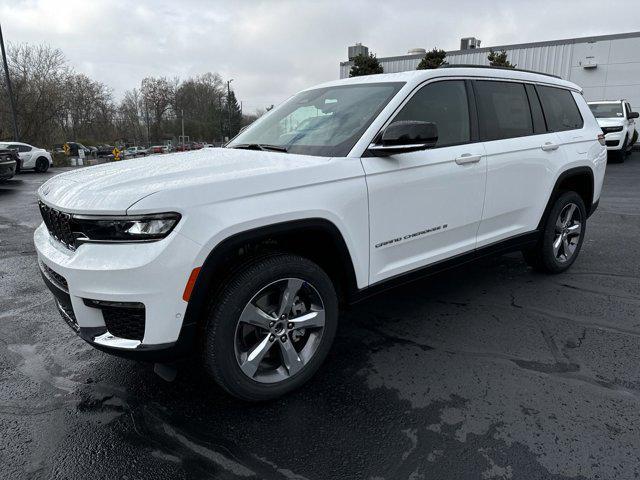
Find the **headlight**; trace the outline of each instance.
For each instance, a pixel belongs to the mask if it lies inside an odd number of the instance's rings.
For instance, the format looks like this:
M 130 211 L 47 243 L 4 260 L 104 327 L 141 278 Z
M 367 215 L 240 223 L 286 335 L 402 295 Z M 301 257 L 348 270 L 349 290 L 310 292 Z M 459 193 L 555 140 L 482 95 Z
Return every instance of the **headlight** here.
M 167 236 L 179 222 L 181 215 L 177 213 L 163 213 L 137 216 L 95 216 L 73 215 L 71 221 L 71 228 L 78 244 L 96 242 L 94 243 L 129 242 L 143 242 L 159 240 Z

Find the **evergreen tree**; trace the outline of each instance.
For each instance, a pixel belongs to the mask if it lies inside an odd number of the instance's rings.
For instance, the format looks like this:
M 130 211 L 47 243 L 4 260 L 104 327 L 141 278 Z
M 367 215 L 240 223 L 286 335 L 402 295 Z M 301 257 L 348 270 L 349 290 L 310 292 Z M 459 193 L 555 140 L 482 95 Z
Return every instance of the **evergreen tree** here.
M 507 52 L 504 50 L 500 52 L 496 52 L 491 49 L 488 58 L 489 62 L 492 67 L 515 68 L 516 66 L 508 61 L 507 56 Z
M 226 97 L 227 116 L 226 121 L 227 127 L 226 131 L 230 139 L 237 135 L 242 126 L 242 113 L 241 108 L 236 98 L 234 91 L 230 90 Z
M 359 54 L 354 59 L 354 64 L 351 68 L 349 73 L 349 77 L 354 77 L 375 74 L 379 74 L 383 73 L 383 68 L 382 66 L 374 54 L 365 55 Z
M 417 70 L 430 69 L 434 69 L 438 68 L 445 63 L 446 53 L 444 50 L 435 48 L 434 49 L 426 53 L 425 57 L 421 60 L 417 67 Z

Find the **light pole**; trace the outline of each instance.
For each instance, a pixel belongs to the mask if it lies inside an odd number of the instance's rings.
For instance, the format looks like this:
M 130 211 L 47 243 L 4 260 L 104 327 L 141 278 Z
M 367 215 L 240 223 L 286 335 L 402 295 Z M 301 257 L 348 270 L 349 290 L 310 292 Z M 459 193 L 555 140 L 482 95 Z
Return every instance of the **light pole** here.
M 15 103 L 13 95 L 11 82 L 9 74 L 8 66 L 5 49 L 1 26 L 0 27 L 0 43 L 1 51 L 7 86 L 8 93 L 10 104 L 13 125 L 14 135 L 14 141 L 19 141 L 18 131 L 17 127 Z
M 184 123 L 184 111 L 185 110 L 181 109 L 182 131 L 182 151 L 184 151 L 184 142 L 185 138 Z
M 227 129 L 228 137 L 230 140 L 231 134 L 231 106 L 229 101 L 230 99 L 230 83 L 235 79 L 231 79 L 227 81 L 227 99 L 228 121 L 228 125 Z

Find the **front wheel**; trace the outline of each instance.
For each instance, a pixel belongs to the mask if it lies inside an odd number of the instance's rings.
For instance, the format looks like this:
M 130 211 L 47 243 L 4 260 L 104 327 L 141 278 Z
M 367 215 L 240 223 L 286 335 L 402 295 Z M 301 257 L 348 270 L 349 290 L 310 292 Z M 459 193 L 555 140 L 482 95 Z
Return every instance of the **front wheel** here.
M 213 301 L 206 326 L 203 352 L 205 368 L 224 389 L 234 396 L 247 401 L 262 401 L 276 398 L 298 388 L 312 377 L 327 356 L 336 332 L 338 315 L 337 295 L 329 277 L 318 265 L 303 257 L 287 254 L 276 254 L 252 262 L 233 275 L 221 292 Z
M 524 257 L 528 264 L 537 270 L 549 273 L 559 273 L 568 269 L 576 259 L 580 251 L 585 236 L 587 214 L 583 199 L 575 191 L 564 193 L 557 198 L 545 221 L 539 242 L 536 246 L 523 252 Z

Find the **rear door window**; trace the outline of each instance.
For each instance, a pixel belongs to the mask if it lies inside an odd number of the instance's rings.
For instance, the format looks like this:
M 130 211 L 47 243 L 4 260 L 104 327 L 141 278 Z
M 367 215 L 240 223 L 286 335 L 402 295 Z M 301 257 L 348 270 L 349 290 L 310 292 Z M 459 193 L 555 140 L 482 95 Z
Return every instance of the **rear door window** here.
M 478 107 L 481 140 L 488 141 L 512 138 L 532 135 L 534 132 L 532 116 L 527 95 L 524 84 L 513 82 L 491 81 L 475 81 L 476 100 Z
M 536 88 L 540 98 L 549 130 L 555 132 L 580 129 L 584 126 L 584 122 L 571 91 L 560 88 L 538 85 Z

